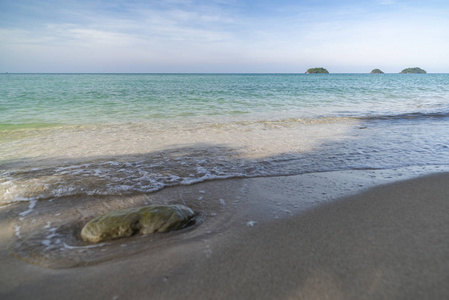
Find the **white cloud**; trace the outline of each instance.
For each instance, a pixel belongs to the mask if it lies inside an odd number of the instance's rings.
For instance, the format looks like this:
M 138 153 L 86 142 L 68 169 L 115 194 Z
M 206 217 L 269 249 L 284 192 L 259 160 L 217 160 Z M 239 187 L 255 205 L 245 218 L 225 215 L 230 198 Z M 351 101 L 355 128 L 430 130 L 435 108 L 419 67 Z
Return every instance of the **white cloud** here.
M 358 6 L 324 10 L 298 7 L 287 10 L 278 9 L 275 13 L 263 16 L 241 15 L 233 9 L 221 9 L 211 2 L 206 5 L 179 5 L 174 0 L 162 8 L 128 6 L 125 14 L 102 14 L 96 11 L 72 11 L 72 16 L 77 16 L 78 22 L 48 22 L 42 26 L 25 29 L 0 29 L 0 70 L 13 67 L 18 71 L 26 71 L 34 64 L 34 71 L 45 65 L 53 67 L 42 71 L 71 71 L 74 66 L 80 71 L 94 72 L 103 70 L 120 72 L 147 71 L 171 71 L 236 71 L 299 72 L 313 64 L 333 67 L 335 71 L 364 71 L 367 65 L 380 65 L 391 66 L 391 72 L 399 65 L 412 63 L 435 66 L 446 66 L 449 70 L 449 61 L 443 53 L 449 52 L 449 37 L 446 28 L 449 28 L 449 18 L 443 13 L 409 9 L 379 11 L 369 14 L 369 9 Z M 377 4 L 390 5 L 397 1 L 378 1 Z M 28 57 L 36 57 L 35 62 Z

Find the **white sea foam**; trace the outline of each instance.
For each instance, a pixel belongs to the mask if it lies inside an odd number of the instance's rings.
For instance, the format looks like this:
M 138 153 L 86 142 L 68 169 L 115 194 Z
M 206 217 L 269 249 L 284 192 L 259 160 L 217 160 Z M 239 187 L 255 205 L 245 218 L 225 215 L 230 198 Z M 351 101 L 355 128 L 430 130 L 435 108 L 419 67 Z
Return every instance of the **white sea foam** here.
M 80 246 L 75 246 L 69 245 L 65 243 L 63 243 L 64 248 L 71 249 L 88 249 L 93 248 L 102 247 L 106 245 L 106 243 L 101 243 L 92 245 Z
M 19 214 L 20 218 L 18 219 L 23 220 L 24 218 L 24 217 L 32 212 L 33 212 L 35 205 L 36 207 L 37 200 L 31 200 L 29 203 L 28 208 L 27 210 Z
M 252 227 L 253 227 L 258 223 L 255 221 L 248 221 L 247 224 L 247 226 Z
M 47 239 L 51 239 L 60 235 L 57 232 L 56 234 L 57 229 L 55 226 L 54 228 L 50 228 L 48 232 L 50 233 L 46 236 Z
M 51 246 L 51 240 L 42 240 L 41 242 L 44 246 L 48 247 Z
M 20 239 L 21 237 L 20 231 L 21 227 L 22 226 L 16 225 L 15 226 L 15 231 L 14 229 L 16 237 Z

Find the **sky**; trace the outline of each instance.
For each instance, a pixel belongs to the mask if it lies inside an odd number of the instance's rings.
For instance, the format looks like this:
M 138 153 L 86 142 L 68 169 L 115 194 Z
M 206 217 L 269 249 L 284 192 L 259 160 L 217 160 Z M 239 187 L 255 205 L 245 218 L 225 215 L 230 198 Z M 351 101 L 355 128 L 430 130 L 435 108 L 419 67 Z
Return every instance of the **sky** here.
M 332 73 L 367 73 L 376 67 L 388 73 L 397 73 L 408 67 L 420 67 L 431 73 L 449 73 L 449 1 L 445 0 L 296 0 L 259 0 L 165 0 L 0 0 L 0 72 L 21 73 L 49 72 L 70 73 L 157 73 L 161 72 L 218 73 L 303 73 L 310 67 L 324 67 Z

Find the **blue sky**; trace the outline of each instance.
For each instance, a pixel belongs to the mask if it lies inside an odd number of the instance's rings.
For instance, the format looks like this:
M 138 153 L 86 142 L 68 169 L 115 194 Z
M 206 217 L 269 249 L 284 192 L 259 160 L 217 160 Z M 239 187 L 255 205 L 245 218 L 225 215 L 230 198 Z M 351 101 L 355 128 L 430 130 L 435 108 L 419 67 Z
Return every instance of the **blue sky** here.
M 430 72 L 449 72 L 449 1 L 365 0 L 354 1 L 310 0 L 295 1 L 287 0 L 269 1 L 203 0 L 170 0 L 166 1 L 122 0 L 0 0 L 0 72 L 269 72 L 303 73 L 309 67 L 325 67 L 331 72 L 368 72 L 375 67 L 387 72 L 396 73 L 407 67 L 419 66 Z

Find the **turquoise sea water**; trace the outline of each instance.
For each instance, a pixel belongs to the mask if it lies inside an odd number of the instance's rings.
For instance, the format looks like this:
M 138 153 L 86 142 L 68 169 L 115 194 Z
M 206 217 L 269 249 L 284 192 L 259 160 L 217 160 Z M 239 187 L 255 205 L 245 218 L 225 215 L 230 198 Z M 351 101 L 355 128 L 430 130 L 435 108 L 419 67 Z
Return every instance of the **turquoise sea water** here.
M 1 129 L 15 128 L 23 126 L 30 127 L 55 124 L 77 124 L 131 122 L 145 122 L 149 120 L 183 118 L 187 117 L 202 118 L 209 116 L 230 116 L 242 114 L 275 114 L 275 118 L 292 117 L 341 116 L 359 117 L 416 112 L 438 111 L 439 106 L 445 106 L 449 91 L 447 74 L 408 75 L 400 74 L 334 74 L 330 75 L 278 74 L 273 75 L 263 74 L 220 74 L 212 75 L 190 74 L 118 74 L 114 75 L 94 74 L 5 74 L 0 76 L 1 87 L 0 91 L 1 107 L 0 123 Z
M 285 175 L 351 169 L 384 169 L 408 166 L 449 166 L 449 74 L 175 74 L 1 74 L 0 82 L 0 203 L 75 195 L 114 195 L 151 192 L 167 186 L 192 183 L 219 178 Z

